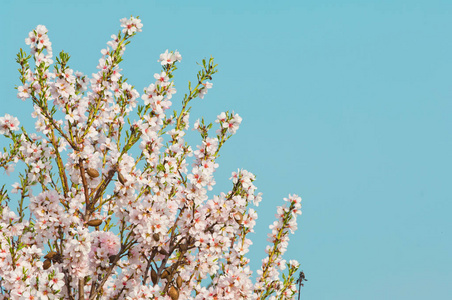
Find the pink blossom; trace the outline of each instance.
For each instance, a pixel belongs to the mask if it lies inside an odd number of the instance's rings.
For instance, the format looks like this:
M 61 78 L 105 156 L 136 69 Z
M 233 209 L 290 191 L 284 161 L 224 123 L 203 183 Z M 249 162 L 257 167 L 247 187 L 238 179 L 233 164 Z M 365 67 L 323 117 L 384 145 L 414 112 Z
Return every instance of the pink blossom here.
M 20 123 L 18 119 L 6 113 L 4 117 L 0 117 L 0 134 L 6 134 L 10 132 L 11 131 L 15 131 L 19 130 L 19 127 L 18 127 Z
M 172 64 L 176 61 L 180 62 L 182 58 L 179 52 L 178 51 L 172 52 L 168 52 L 168 48 L 165 52 L 165 53 L 160 54 L 160 59 L 157 61 L 162 63 L 160 64 L 163 65 Z
M 123 27 L 125 28 L 121 31 L 124 33 L 128 33 L 126 34 L 131 35 L 136 32 L 140 32 L 142 31 L 141 29 L 143 26 L 140 19 L 136 18 L 130 17 L 130 19 L 124 18 L 120 20 L 121 22 L 121 27 Z

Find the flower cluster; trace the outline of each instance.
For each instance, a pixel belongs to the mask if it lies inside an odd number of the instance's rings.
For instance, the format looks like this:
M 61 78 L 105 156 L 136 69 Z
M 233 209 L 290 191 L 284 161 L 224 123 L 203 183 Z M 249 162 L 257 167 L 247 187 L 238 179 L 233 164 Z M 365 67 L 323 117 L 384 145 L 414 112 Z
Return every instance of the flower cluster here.
M 223 144 L 239 130 L 242 118 L 234 112 L 222 112 L 217 116 L 215 133 L 208 132 L 215 125 L 198 119 L 192 127 L 201 134 L 201 142 L 193 148 L 185 141 L 186 132 L 190 127 L 190 105 L 195 98 L 203 99 L 212 87 L 211 79 L 217 70 L 212 58 L 203 61 L 194 86 L 190 84 L 179 111 L 169 113 L 176 90 L 173 75 L 182 58 L 179 52 L 166 50 L 158 60 L 162 68 L 141 94 L 123 78 L 119 64 L 130 39 L 142 29 L 141 19 L 132 17 L 121 19 L 122 30 L 111 37 L 99 60 L 96 73 L 88 76 L 69 67 L 69 54 L 60 52 L 53 67 L 52 51 L 46 27 L 39 25 L 26 40 L 31 49 L 31 56 L 21 50 L 17 56 L 21 82 L 17 96 L 22 100 L 31 99 L 34 108 L 35 134 L 19 127 L 19 120 L 7 114 L 0 118 L 0 134 L 11 141 L 8 152 L 0 153 L 0 167 L 10 173 L 20 160 L 23 169 L 11 192 L 17 195 L 17 214 L 10 209 L 10 197 L 6 191 L 0 189 L 0 299 L 292 299 L 296 291 L 294 275 L 300 264 L 292 260 L 287 263 L 282 257 L 288 246 L 288 233 L 297 229 L 296 216 L 301 213 L 301 198 L 292 194 L 285 200 L 287 204 L 277 209 L 277 221 L 270 226 L 269 245 L 257 280 L 254 284 L 247 254 L 252 241 L 247 236 L 254 231 L 257 215 L 251 205 L 257 206 L 263 197 L 254 184 L 255 174 L 241 169 L 231 174 L 232 188 L 227 192 L 209 196 L 215 185 L 214 173 L 219 166 L 216 162 Z M 281 277 L 280 271 L 286 268 L 289 272 Z M 137 113 L 136 120 L 131 119 L 131 113 Z
M 283 282 L 280 281 L 279 271 L 286 269 L 286 262 L 281 256 L 286 252 L 289 241 L 288 235 L 289 231 L 292 233 L 297 229 L 297 215 L 301 214 L 301 198 L 296 195 L 289 195 L 289 198 L 284 198 L 284 201 L 290 203 L 277 208 L 277 221 L 270 225 L 271 233 L 268 234 L 268 240 L 271 246 L 267 246 L 266 251 L 268 257 L 264 259 L 261 269 L 257 271 L 258 275 L 256 286 L 256 291 L 264 297 L 272 293 L 272 288 L 278 287 L 276 297 L 279 297 L 283 292 L 287 292 L 288 289 L 294 291 L 293 282 L 289 281 Z M 292 260 L 287 266 L 289 266 L 289 274 L 294 273 L 299 266 L 298 262 Z
M 35 30 L 30 32 L 28 38 L 25 39 L 25 43 L 30 46 L 31 50 L 31 54 L 34 54 L 34 58 L 37 65 L 41 65 L 41 63 L 48 66 L 53 63 L 52 56 L 52 52 L 51 43 L 47 34 L 48 31 L 46 27 L 42 25 L 38 25 Z M 47 54 L 43 51 L 46 50 Z
M 19 127 L 18 127 L 20 123 L 17 118 L 13 117 L 6 113 L 4 117 L 0 117 L 0 134 L 5 135 L 9 135 L 10 131 L 15 131 L 19 130 Z

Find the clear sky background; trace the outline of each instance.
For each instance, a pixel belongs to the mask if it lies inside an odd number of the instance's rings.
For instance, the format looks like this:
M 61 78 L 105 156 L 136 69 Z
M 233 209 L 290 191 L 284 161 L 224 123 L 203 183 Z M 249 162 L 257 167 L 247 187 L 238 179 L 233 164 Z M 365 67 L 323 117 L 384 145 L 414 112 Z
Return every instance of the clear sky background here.
M 71 53 L 71 68 L 91 75 L 111 34 L 117 34 L 120 18 L 139 15 L 145 27 L 127 48 L 122 65 L 124 74 L 140 93 L 153 79 L 153 74 L 159 70 L 158 55 L 167 49 L 180 51 L 183 58 L 175 77 L 178 93 L 173 99 L 177 108 L 189 81 L 195 79 L 196 62 L 213 55 L 219 65 L 219 72 L 213 79 L 214 86 L 205 99 L 195 103 L 191 125 L 200 115 L 212 122 L 221 111 L 234 110 L 244 118 L 240 130 L 224 147 L 216 177 L 216 193 L 229 190 L 229 175 L 238 168 L 244 168 L 256 174 L 258 190 L 264 193 L 250 255 L 253 269 L 257 269 L 264 254 L 269 223 L 273 222 L 276 208 L 289 193 L 296 193 L 303 197 L 303 211 L 296 234 L 292 236 L 286 259 L 298 259 L 309 280 L 302 292 L 302 300 L 393 299 L 452 299 L 452 285 L 451 156 L 452 92 L 452 1 L 428 0 L 354 1 L 350 0 L 262 1 L 152 1 L 23 1 L 1 0 L 0 20 L 2 39 L 0 46 L 0 115 L 7 113 L 17 116 L 27 126 L 33 126 L 30 103 L 17 100 L 14 86 L 19 84 L 15 55 L 21 47 L 30 52 L 24 41 L 28 33 L 40 23 L 47 26 L 55 55 L 62 50 Z

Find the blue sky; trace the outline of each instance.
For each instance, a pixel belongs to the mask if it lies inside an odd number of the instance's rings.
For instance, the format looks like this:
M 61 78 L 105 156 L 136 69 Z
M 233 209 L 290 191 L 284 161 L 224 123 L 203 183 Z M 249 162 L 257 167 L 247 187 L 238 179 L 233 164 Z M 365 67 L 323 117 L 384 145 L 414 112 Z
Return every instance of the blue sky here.
M 212 122 L 221 111 L 234 110 L 244 118 L 240 129 L 224 148 L 216 178 L 216 192 L 228 191 L 230 173 L 240 167 L 257 174 L 257 188 L 264 194 L 251 252 L 252 266 L 256 271 L 262 257 L 268 226 L 273 221 L 276 207 L 288 193 L 296 193 L 303 197 L 303 214 L 299 220 L 299 230 L 292 236 L 286 259 L 298 259 L 309 280 L 302 292 L 302 299 L 448 299 L 452 293 L 452 224 L 451 217 L 452 141 L 451 136 L 452 114 L 452 2 L 435 0 L 343 1 L 151 1 L 21 1 L 3 0 L 0 15 L 2 42 L 0 46 L 0 114 L 9 113 L 19 117 L 24 124 L 32 127 L 30 102 L 24 103 L 16 98 L 15 85 L 19 84 L 15 55 L 21 47 L 28 50 L 24 40 L 30 30 L 40 23 L 47 26 L 55 55 L 63 49 L 71 55 L 70 67 L 88 74 L 92 73 L 111 34 L 118 33 L 120 18 L 139 15 L 144 25 L 143 30 L 127 48 L 122 66 L 124 74 L 139 91 L 153 81 L 152 75 L 159 70 L 158 55 L 168 49 L 178 49 L 183 58 L 175 79 L 179 97 L 184 94 L 188 80 L 193 80 L 197 67 L 196 62 L 213 55 L 219 65 L 219 71 L 213 79 L 214 86 L 205 99 L 194 104 L 192 122 L 201 115 Z

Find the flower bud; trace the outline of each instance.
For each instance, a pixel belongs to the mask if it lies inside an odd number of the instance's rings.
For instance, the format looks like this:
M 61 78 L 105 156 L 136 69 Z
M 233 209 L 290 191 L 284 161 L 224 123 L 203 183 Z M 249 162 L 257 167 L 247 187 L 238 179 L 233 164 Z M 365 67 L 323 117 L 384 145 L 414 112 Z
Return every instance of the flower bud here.
M 51 265 L 51 261 L 50 259 L 46 259 L 43 263 L 43 267 L 44 269 L 45 270 L 49 269 Z
M 234 214 L 234 218 L 236 222 L 240 225 L 242 224 L 243 218 L 243 214 L 239 212 L 237 212 Z
M 45 259 L 49 259 L 51 260 L 57 253 L 58 252 L 51 251 L 46 255 L 44 257 Z
M 176 280 L 176 284 L 179 289 L 180 289 L 182 285 L 182 281 L 183 282 L 181 277 L 179 274 Z
M 179 291 L 176 287 L 172 286 L 171 286 L 168 291 L 168 295 L 170 296 L 172 300 L 178 300 L 179 296 Z
M 153 234 L 153 238 L 157 243 L 160 239 L 159 234 L 155 233 Z
M 91 220 L 87 222 L 87 225 L 90 226 L 96 227 L 100 225 L 102 222 L 102 220 L 98 219 L 93 219 L 95 220 Z
M 154 285 L 158 283 L 157 282 L 158 279 L 156 271 L 152 268 L 151 269 L 151 279 Z
M 125 179 L 122 175 L 122 174 L 118 172 L 118 178 L 121 184 L 124 185 L 125 185 L 126 180 Z
M 95 169 L 91 168 L 88 168 L 86 171 L 91 178 L 97 178 L 99 176 L 99 172 Z

